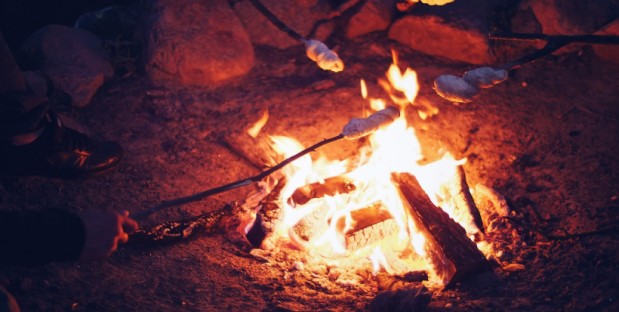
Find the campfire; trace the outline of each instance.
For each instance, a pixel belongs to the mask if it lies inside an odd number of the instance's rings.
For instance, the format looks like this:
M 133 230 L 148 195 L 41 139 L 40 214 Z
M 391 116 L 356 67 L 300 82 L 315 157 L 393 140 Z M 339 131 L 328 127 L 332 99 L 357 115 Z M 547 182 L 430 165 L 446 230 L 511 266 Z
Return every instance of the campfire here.
M 248 196 L 241 208 L 251 216 L 243 220 L 237 229 L 257 248 L 253 253 L 268 256 L 282 253 L 296 259 L 298 265 L 310 270 L 314 266 L 336 268 L 341 271 L 370 268 L 374 275 L 383 272 L 400 276 L 415 272 L 424 271 L 429 278 L 428 284 L 442 287 L 458 281 L 466 276 L 490 268 L 487 259 L 495 258 L 498 251 L 486 238 L 486 229 L 491 218 L 508 215 L 508 209 L 502 196 L 482 185 L 477 185 L 474 198 L 465 176 L 466 159 L 457 159 L 446 150 L 438 160 L 426 161 L 419 141 L 406 115 L 406 107 L 414 104 L 419 88 L 415 71 L 409 68 L 402 72 L 398 66 L 397 55 L 393 52 L 393 63 L 387 71 L 386 80 L 378 81 L 390 99 L 369 98 L 365 81 L 361 80 L 361 96 L 370 103 L 363 113 L 368 116 L 387 107 L 396 107 L 401 113 L 395 121 L 364 138 L 356 156 L 341 160 L 330 159 L 324 154 L 313 159 L 310 155 L 305 155 L 259 183 L 258 190 Z M 230 138 L 228 142 L 237 152 L 263 166 L 268 166 L 294 155 L 306 147 L 292 137 L 264 135 L 260 130 L 267 122 L 269 116 L 266 112 L 260 120 L 249 128 L 248 133 L 262 154 L 253 156 Z M 435 107 L 418 111 L 422 119 L 439 112 Z M 480 203 L 485 209 L 480 210 L 476 203 Z M 352 282 L 344 278 L 343 283 Z

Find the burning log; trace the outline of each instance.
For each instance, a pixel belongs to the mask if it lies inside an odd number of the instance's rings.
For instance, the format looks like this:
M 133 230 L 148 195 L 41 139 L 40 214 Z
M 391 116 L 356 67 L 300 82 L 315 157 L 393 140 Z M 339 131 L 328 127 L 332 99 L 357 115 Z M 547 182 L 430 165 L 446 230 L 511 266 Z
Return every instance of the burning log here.
M 294 232 L 298 238 L 307 241 L 319 234 L 325 232 L 331 222 L 335 222 L 338 233 L 344 233 L 343 241 L 347 250 L 352 251 L 362 248 L 397 234 L 399 227 L 388 211 L 384 209 L 381 203 L 377 202 L 370 206 L 355 210 L 350 213 L 350 220 L 354 220 L 349 229 L 346 229 L 346 221 L 343 217 L 336 220 L 328 220 L 327 215 L 329 209 L 327 205 L 319 204 L 312 213 L 308 214 L 294 226 Z
M 346 231 L 345 241 L 347 250 L 356 250 L 390 237 L 397 234 L 399 227 L 388 211 L 382 208 L 382 204 L 378 203 L 367 208 L 356 210 L 351 213 L 351 218 L 355 223 L 350 230 Z M 343 224 L 338 224 L 338 226 L 343 226 Z M 339 221 L 343 223 L 344 219 Z
M 375 223 L 367 227 L 355 230 L 347 233 L 345 238 L 346 242 L 346 249 L 350 251 L 357 250 L 370 245 L 392 237 L 396 235 L 399 229 L 396 221 L 392 219 L 388 219 L 380 222 Z
M 393 174 L 393 178 L 398 184 L 401 192 L 408 205 L 409 213 L 416 227 L 426 238 L 425 250 L 428 258 L 439 277 L 444 281 L 447 286 L 462 279 L 467 275 L 489 268 L 489 264 L 473 242 L 467 237 L 464 229 L 439 208 L 434 205 L 428 196 L 423 190 L 414 176 L 406 173 Z
M 273 233 L 274 233 L 281 219 L 283 213 L 278 204 L 278 200 L 280 193 L 286 182 L 286 180 L 282 178 L 277 183 L 270 193 L 258 203 L 259 209 L 256 215 L 256 220 L 251 228 L 247 232 L 247 238 L 253 246 L 260 246 L 264 244 L 264 239 L 268 237 Z M 268 249 L 269 246 L 262 246 Z
M 222 139 L 225 144 L 231 151 L 240 156 L 258 169 L 263 169 L 266 167 L 271 167 L 275 165 L 278 158 L 278 153 L 274 151 L 268 142 L 265 136 L 259 135 L 255 138 L 250 135 L 247 132 L 243 131 L 241 132 L 228 132 L 223 135 Z
M 449 183 L 444 186 L 446 188 L 447 200 L 450 201 L 455 211 L 451 212 L 451 217 L 461 223 L 463 222 L 468 225 L 465 227 L 468 229 L 467 234 L 477 236 L 479 232 L 484 233 L 484 227 L 480 213 L 474 201 L 469 188 L 463 166 L 458 166 L 455 174 L 452 178 Z
M 345 232 L 344 239 L 345 248 L 350 251 L 359 249 L 392 236 L 396 234 L 398 230 L 398 225 L 387 210 L 383 208 L 382 203 L 377 202 L 369 206 L 351 211 L 350 216 L 350 220 L 354 220 L 349 229 L 345 229 L 346 225 L 345 217 L 337 220 L 328 220 L 327 216 L 329 209 L 328 204 L 317 203 L 318 205 L 312 212 L 307 215 L 294 226 L 294 232 L 299 238 L 307 241 L 319 233 L 326 231 L 330 222 L 335 222 L 339 233 Z M 290 198 L 297 204 L 304 205 L 313 199 L 319 199 L 325 196 L 332 196 L 338 194 L 348 194 L 356 189 L 355 185 L 347 178 L 342 176 L 337 176 L 326 179 L 324 183 L 313 183 L 297 189 Z
M 492 188 L 489 187 L 482 184 L 477 184 L 474 189 L 475 193 L 475 198 L 477 201 L 477 206 L 481 208 L 480 210 L 480 214 L 483 214 L 483 219 L 485 222 L 486 226 L 489 226 L 490 222 L 498 217 L 505 217 L 509 215 L 510 211 L 507 201 L 504 196 Z
M 147 229 L 141 229 L 132 234 L 128 244 L 131 245 L 161 245 L 181 242 L 200 235 L 209 235 L 217 233 L 223 230 L 223 225 L 222 220 L 235 214 L 235 207 L 226 204 L 223 208 L 216 210 L 204 213 L 200 215 L 189 219 L 178 221 L 170 221 L 155 225 Z
M 317 182 L 296 189 L 291 198 L 295 204 L 304 205 L 312 199 L 327 196 L 332 196 L 338 194 L 346 194 L 356 189 L 356 187 L 352 182 L 352 181 L 342 176 L 326 178 L 323 183 Z
M 424 285 L 419 285 L 414 287 L 383 291 L 378 294 L 370 303 L 370 312 L 396 311 L 423 311 L 431 300 L 432 294 Z

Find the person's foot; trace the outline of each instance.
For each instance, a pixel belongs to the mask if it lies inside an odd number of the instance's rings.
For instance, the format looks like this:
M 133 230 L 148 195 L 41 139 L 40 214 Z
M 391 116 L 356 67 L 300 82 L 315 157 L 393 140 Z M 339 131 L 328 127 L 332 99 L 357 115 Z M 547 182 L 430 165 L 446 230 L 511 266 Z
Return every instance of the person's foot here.
M 0 146 L 0 175 L 11 176 L 41 176 L 65 179 L 82 178 L 108 171 L 116 166 L 122 158 L 122 149 L 118 143 L 109 141 L 98 142 L 93 141 L 86 135 L 64 126 L 60 118 L 53 111 L 48 111 L 45 115 L 44 125 L 41 133 L 36 140 L 28 144 L 16 145 L 11 142 L 3 142 Z

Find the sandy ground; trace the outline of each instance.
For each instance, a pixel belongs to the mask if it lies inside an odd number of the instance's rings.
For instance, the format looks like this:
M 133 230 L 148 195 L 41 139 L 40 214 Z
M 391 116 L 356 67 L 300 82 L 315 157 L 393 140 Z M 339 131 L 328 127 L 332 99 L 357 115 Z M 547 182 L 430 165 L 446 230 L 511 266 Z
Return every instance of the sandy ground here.
M 470 184 L 481 183 L 493 187 L 508 199 L 520 236 L 512 260 L 524 265 L 524 270 L 504 270 L 497 266 L 492 272 L 475 276 L 446 290 L 433 290 L 428 310 L 481 311 L 565 311 L 618 310 L 617 226 L 619 203 L 619 66 L 598 60 L 588 48 L 570 55 L 548 57 L 515 71 L 507 82 L 485 91 L 471 104 L 456 106 L 440 98 L 432 89 L 432 79 L 443 73 L 460 74 L 472 67 L 424 56 L 397 45 L 401 67 L 410 66 L 418 72 L 421 88 L 418 101 L 435 104 L 441 113 L 424 121 L 417 117 L 413 106 L 408 111 L 428 156 L 443 148 L 469 161 L 465 166 Z M 365 103 L 359 95 L 359 78 L 364 78 L 376 91 L 375 79 L 382 77 L 391 61 L 390 43 L 368 37 L 338 47 L 348 69 L 338 75 L 321 71 L 306 59 L 300 46 L 281 52 L 258 47 L 258 63 L 249 75 L 219 88 L 170 88 L 154 86 L 138 75 L 109 82 L 87 108 L 66 113 L 83 124 L 99 137 L 116 140 L 125 148 L 125 160 L 116 172 L 82 181 L 63 181 L 32 177 L 4 181 L 0 190 L 0 204 L 7 209 L 41 209 L 52 205 L 74 211 L 87 209 L 140 211 L 167 199 L 186 195 L 258 173 L 256 169 L 226 148 L 221 139 L 226 130 L 241 131 L 266 108 L 271 116 L 264 132 L 291 136 L 308 145 L 338 133 L 350 117 L 359 117 Z M 294 264 L 281 259 L 262 260 L 243 251 L 222 235 L 210 235 L 167 246 L 124 246 L 110 258 L 98 262 L 52 264 L 37 268 L 1 268 L 0 275 L 26 311 L 312 311 L 365 311 L 378 292 L 377 283 L 370 274 L 361 285 L 344 286 L 333 282 L 324 274 L 293 269 Z M 162 222 L 190 217 L 242 200 L 251 189 L 241 188 L 194 203 L 159 213 L 141 225 L 145 227 Z M 336 157 L 350 153 L 355 147 L 346 141 L 330 145 L 321 151 Z M 590 233 L 569 238 L 564 235 Z

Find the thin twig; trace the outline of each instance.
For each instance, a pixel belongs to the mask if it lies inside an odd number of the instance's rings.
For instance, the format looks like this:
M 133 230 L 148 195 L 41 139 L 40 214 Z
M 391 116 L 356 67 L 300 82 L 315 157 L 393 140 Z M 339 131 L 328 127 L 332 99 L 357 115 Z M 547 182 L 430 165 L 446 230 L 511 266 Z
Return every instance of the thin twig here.
M 546 237 L 553 240 L 565 240 L 573 238 L 592 236 L 599 235 L 606 235 L 619 234 L 619 227 L 610 227 L 596 230 L 577 233 L 568 233 L 564 235 L 557 235 L 547 234 L 541 233 Z
M 618 121 L 619 119 L 614 117 L 603 114 L 604 113 L 597 112 L 584 105 L 575 105 L 560 116 L 559 115 L 558 119 L 562 120 L 568 116 L 568 115 L 577 110 L 593 115 L 612 121 Z
M 569 43 L 605 44 L 619 44 L 619 36 L 605 35 L 551 35 L 536 33 L 491 33 L 488 38 L 495 40 L 529 41 L 540 40 L 549 41 L 558 39 L 567 41 Z
M 522 222 L 512 217 L 503 217 L 521 226 L 537 233 L 551 240 L 566 240 L 574 238 L 591 236 L 600 235 L 606 235 L 619 234 L 619 227 L 609 227 L 595 230 L 576 233 L 570 233 L 566 230 L 561 228 L 554 229 L 559 230 L 565 233 L 564 235 L 557 235 L 549 234 L 550 230 L 537 228 L 533 228 L 529 226 L 527 226 Z

